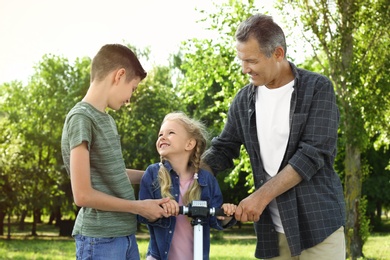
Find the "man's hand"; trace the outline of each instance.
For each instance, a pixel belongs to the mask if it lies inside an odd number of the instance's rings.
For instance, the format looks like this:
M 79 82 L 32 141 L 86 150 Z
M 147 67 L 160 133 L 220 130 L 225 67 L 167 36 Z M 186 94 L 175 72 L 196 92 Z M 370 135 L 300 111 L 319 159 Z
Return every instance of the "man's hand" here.
M 265 206 L 262 206 L 261 199 L 257 197 L 257 192 L 256 192 L 243 199 L 239 204 L 235 212 L 235 219 L 238 221 L 245 222 L 252 221 L 256 222 L 259 221 L 260 216 L 263 212 Z

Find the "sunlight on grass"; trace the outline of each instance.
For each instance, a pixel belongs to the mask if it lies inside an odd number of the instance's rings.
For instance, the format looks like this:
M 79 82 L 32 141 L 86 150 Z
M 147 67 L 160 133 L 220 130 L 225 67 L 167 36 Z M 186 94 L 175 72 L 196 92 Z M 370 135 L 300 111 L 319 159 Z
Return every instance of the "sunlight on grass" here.
M 5 240 L 6 236 L 0 236 L 0 260 L 11 260 L 70 260 L 75 259 L 75 244 L 73 238 L 69 237 L 58 237 L 58 228 L 52 225 L 42 224 L 38 224 L 38 237 L 34 237 L 29 235 L 30 224 L 28 224 L 26 230 L 22 231 L 18 231 L 15 225 L 12 229 L 16 232 L 11 235 L 11 240 Z M 210 254 L 210 260 L 239 260 L 256 259 L 254 256 L 256 241 L 252 225 L 248 224 L 240 228 L 236 227 L 222 231 L 212 231 L 211 247 Z M 390 233 L 384 232 L 371 234 L 364 246 L 363 251 L 365 258 L 360 260 L 390 260 Z M 145 259 L 146 252 L 149 240 L 146 228 L 142 227 L 142 231 L 138 233 L 137 238 L 141 259 Z
M 375 233 L 369 237 L 368 241 L 364 244 L 363 248 L 363 252 L 366 259 L 385 260 L 389 260 L 390 258 L 390 234 L 388 233 Z
M 236 239 L 231 241 L 229 240 L 222 240 L 217 242 L 213 242 L 211 246 L 210 253 L 210 260 L 230 260 L 235 259 L 233 260 L 255 259 L 254 255 L 255 249 L 255 240 L 251 239 L 246 239 L 240 240 Z M 147 248 L 149 242 L 145 239 L 139 240 L 138 242 L 141 259 L 145 259 L 145 255 Z
M 62 260 L 75 259 L 75 247 L 73 239 L 68 239 L 42 240 L 39 238 L 35 239 L 13 239 L 9 241 L 5 240 L 0 240 L 0 253 L 1 259 L 28 260 L 34 259 L 45 260 Z
M 233 259 L 237 260 L 250 259 L 255 259 L 254 255 L 255 249 L 255 240 L 249 240 L 246 239 L 242 240 L 222 240 L 218 242 L 213 242 L 211 246 L 210 253 L 210 260 L 228 260 Z M 145 255 L 147 248 L 148 244 L 147 240 L 143 239 L 138 241 L 139 248 L 141 257 L 141 259 L 145 259 Z

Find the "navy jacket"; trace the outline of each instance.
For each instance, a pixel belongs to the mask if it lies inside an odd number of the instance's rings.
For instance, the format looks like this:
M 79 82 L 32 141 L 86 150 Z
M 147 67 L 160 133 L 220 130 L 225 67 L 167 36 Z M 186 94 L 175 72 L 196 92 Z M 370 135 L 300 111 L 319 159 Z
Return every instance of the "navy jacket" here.
M 163 260 L 167 259 L 176 223 L 176 217 L 162 218 L 154 222 L 150 222 L 145 218 L 138 215 L 139 222 L 146 224 L 149 230 L 150 238 L 147 255 L 152 255 L 154 258 Z M 202 189 L 201 194 L 201 200 L 206 201 L 209 207 L 219 208 L 222 206 L 223 200 L 222 194 L 216 178 L 211 173 L 201 169 L 198 173 L 198 181 Z M 139 200 L 148 199 L 158 199 L 162 198 L 157 176 L 159 168 L 159 163 L 156 163 L 149 166 L 142 177 L 139 196 Z M 210 227 L 220 230 L 222 230 L 221 221 L 214 216 L 211 216 L 207 218 L 208 223 L 203 225 L 203 259 L 209 259 L 210 243 Z M 172 182 L 171 193 L 177 202 L 179 200 L 180 188 L 179 177 L 168 162 L 165 162 L 165 166 L 170 173 Z M 233 219 L 226 227 L 233 225 L 236 221 Z

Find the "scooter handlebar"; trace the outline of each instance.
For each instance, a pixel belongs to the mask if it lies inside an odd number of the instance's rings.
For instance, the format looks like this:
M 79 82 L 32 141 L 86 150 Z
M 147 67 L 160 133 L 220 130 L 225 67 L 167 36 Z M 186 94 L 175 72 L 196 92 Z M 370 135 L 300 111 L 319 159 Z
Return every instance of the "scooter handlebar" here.
M 223 209 L 221 208 L 210 208 L 210 210 L 214 210 L 214 213 L 210 215 L 217 216 L 226 216 L 226 214 L 225 214 Z
M 206 201 L 193 201 L 192 203 L 187 206 L 179 206 L 179 214 L 186 215 L 190 217 L 199 217 L 218 216 L 226 216 L 222 208 L 215 208 L 213 207 L 209 208 Z

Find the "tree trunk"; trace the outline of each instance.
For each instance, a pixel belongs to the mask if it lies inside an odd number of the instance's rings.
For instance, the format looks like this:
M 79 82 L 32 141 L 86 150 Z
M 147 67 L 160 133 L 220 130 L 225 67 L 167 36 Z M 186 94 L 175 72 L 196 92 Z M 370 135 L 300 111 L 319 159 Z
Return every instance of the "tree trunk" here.
M 40 209 L 36 209 L 38 210 L 35 210 L 36 218 L 36 223 L 39 224 L 43 223 L 42 218 L 42 214 Z
M 8 227 L 7 236 L 7 240 L 10 240 L 11 238 L 11 215 L 9 212 L 7 220 L 8 224 L 7 222 Z
M 57 208 L 57 213 L 55 219 L 56 223 L 55 226 L 59 227 L 59 225 L 61 221 L 62 217 L 61 207 L 59 205 Z
M 31 234 L 33 236 L 38 236 L 37 231 L 37 223 L 38 223 L 40 219 L 40 215 L 38 211 L 37 210 L 33 210 L 33 220 Z
M 379 201 L 377 201 L 376 206 L 376 220 L 380 222 L 376 222 L 379 223 L 381 222 L 382 210 L 382 203 Z
M 362 191 L 361 182 L 362 175 L 361 170 L 361 153 L 359 149 L 351 145 L 347 144 L 346 146 L 345 169 L 345 194 L 347 215 L 346 230 L 346 245 L 347 257 L 349 257 L 353 260 L 357 259 L 362 256 L 362 252 L 363 242 L 359 233 L 360 229 L 359 203 L 360 201 Z
M 3 236 L 4 234 L 4 220 L 6 215 L 5 211 L 0 211 L 0 235 Z
M 19 225 L 19 229 L 20 231 L 24 231 L 25 229 L 25 219 L 27 215 L 28 211 L 27 213 L 27 210 L 22 210 L 22 212 L 20 218 Z

